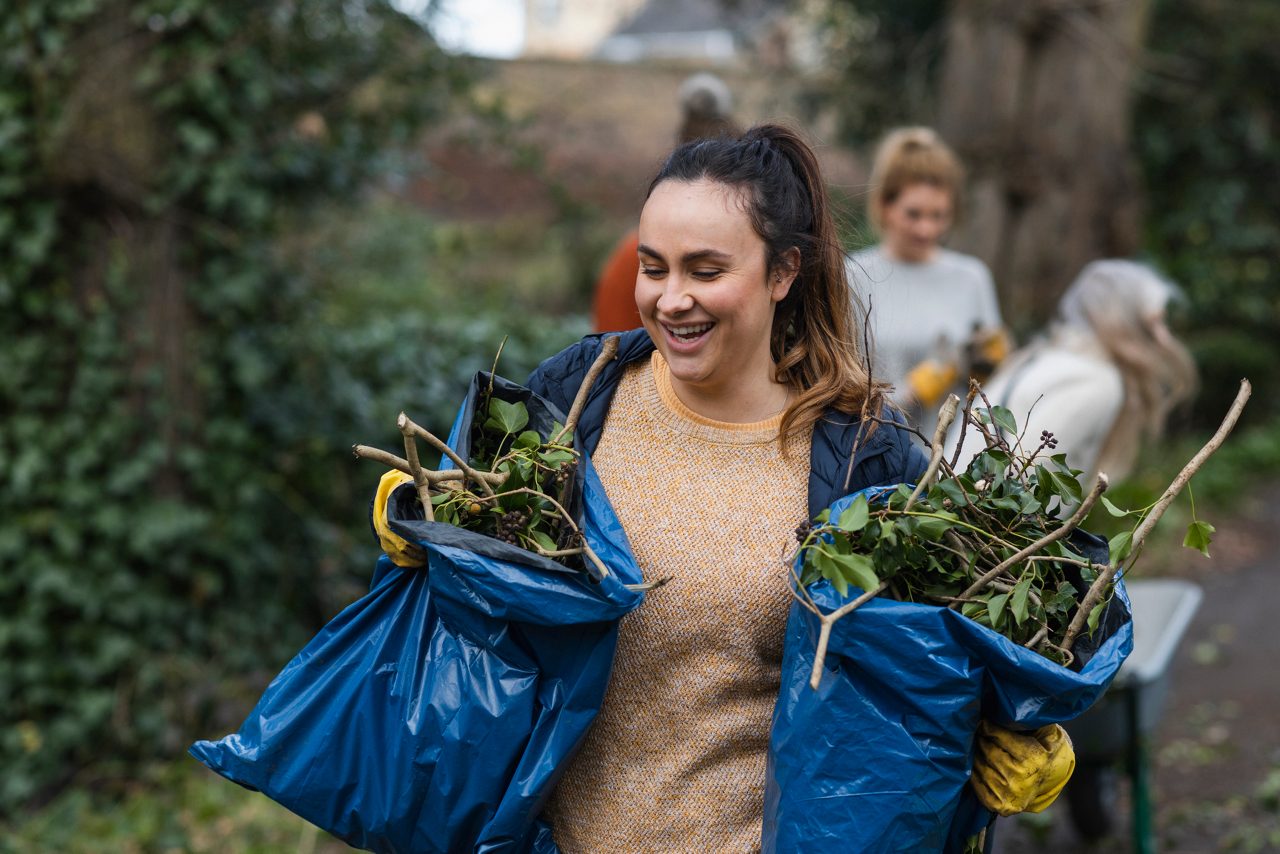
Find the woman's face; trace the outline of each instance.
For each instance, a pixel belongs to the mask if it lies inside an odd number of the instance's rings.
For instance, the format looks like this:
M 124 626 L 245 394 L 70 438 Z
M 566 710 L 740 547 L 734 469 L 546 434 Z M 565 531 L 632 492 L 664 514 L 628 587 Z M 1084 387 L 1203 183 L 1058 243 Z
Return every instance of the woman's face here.
M 940 241 L 952 224 L 953 202 L 950 192 L 930 183 L 910 184 L 891 202 L 885 204 L 881 216 L 882 243 L 892 258 L 910 263 L 923 263 L 931 259 Z
M 645 328 L 668 363 L 674 383 L 700 396 L 714 397 L 739 393 L 744 382 L 772 381 L 770 335 L 776 304 L 787 294 L 795 273 L 781 272 L 770 278 L 766 265 L 766 246 L 750 224 L 745 200 L 737 189 L 710 181 L 687 182 L 668 180 L 656 186 L 643 208 L 639 224 L 639 270 L 635 300 Z

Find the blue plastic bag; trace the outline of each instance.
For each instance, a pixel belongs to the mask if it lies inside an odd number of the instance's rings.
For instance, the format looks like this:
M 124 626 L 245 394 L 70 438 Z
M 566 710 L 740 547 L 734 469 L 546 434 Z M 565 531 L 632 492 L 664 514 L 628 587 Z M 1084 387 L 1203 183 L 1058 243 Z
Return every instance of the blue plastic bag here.
M 412 487 L 401 487 L 389 503 L 389 524 L 398 534 L 426 549 L 430 568 L 404 569 L 381 557 L 370 592 L 338 615 L 277 675 L 237 734 L 192 745 L 191 754 L 219 774 L 267 796 L 352 845 L 379 852 L 556 851 L 547 827 L 536 819 L 552 787 L 598 711 L 612 664 L 619 618 L 639 605 L 644 595 L 626 587 L 643 581 L 627 540 L 588 458 L 582 457 L 571 507 L 588 542 L 612 572 L 599 579 L 499 541 L 445 524 L 412 519 Z M 527 404 L 531 428 L 546 436 L 562 413 L 524 388 L 495 377 L 494 396 Z M 476 376 L 448 442 L 467 459 L 471 425 L 488 373 Z
M 798 603 L 792 604 L 786 631 L 781 689 L 774 713 L 768 757 L 763 844 L 764 852 L 834 852 L 961 851 L 964 841 L 987 825 L 993 816 L 979 805 L 969 785 L 974 737 L 981 719 L 1016 729 L 1030 729 L 1075 718 L 1101 696 L 1132 649 L 1132 623 L 1125 585 L 1117 578 L 1113 600 L 1093 637 L 1077 643 L 1080 670 L 1063 667 L 948 608 L 875 598 L 833 625 L 819 690 L 808 685 L 820 626 L 817 617 Z M 806 588 L 823 612 L 832 611 L 863 592 L 853 587 L 843 598 L 824 579 Z M 833 518 L 857 497 L 856 493 L 833 504 Z M 1105 542 L 1082 533 L 1100 553 L 1105 560 Z

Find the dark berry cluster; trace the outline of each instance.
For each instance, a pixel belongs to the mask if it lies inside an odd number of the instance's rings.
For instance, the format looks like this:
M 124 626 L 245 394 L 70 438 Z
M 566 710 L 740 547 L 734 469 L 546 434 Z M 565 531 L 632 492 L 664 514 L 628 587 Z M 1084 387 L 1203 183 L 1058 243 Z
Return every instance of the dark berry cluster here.
M 531 512 L 526 509 L 514 509 L 506 512 L 498 518 L 495 534 L 496 538 L 513 545 L 522 546 L 519 535 L 527 526 L 531 518 Z
M 795 530 L 795 535 L 797 542 L 802 543 L 808 538 L 814 527 L 812 521 L 803 521 Z
M 1043 448 L 1053 449 L 1058 446 L 1058 442 L 1053 433 L 1047 430 L 1043 430 L 1040 437 Z
M 577 465 L 576 461 L 567 461 L 559 466 L 555 471 L 554 478 L 554 482 L 557 488 L 561 488 L 570 481 L 576 472 Z

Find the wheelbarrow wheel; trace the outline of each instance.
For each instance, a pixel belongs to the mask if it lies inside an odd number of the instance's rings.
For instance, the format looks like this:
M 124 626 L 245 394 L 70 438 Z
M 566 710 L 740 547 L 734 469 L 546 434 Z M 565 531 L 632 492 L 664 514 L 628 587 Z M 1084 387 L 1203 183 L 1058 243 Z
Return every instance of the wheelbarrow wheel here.
M 1117 771 L 1112 765 L 1084 763 L 1077 766 L 1065 790 L 1071 820 L 1079 835 L 1087 841 L 1095 841 L 1111 833 L 1115 825 L 1115 808 L 1118 786 Z

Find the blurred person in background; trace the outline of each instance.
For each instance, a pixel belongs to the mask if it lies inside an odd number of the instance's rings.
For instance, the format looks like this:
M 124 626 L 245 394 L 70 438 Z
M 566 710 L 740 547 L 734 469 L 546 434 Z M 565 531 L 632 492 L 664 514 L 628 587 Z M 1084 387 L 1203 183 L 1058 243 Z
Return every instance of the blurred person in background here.
M 1060 300 L 1056 318 L 1043 335 L 1011 355 L 983 386 L 988 402 L 1011 409 L 1028 450 L 1042 442 L 1042 431 L 1049 431 L 1056 443 L 1051 452 L 1067 454 L 1068 464 L 1086 473 L 1088 483 L 1102 470 L 1115 482 L 1130 473 L 1142 441 L 1160 436 L 1170 410 L 1190 397 L 1196 386 L 1196 369 L 1188 350 L 1173 336 L 1166 323 L 1166 309 L 1177 288 L 1145 265 L 1125 260 L 1099 260 L 1087 264 Z M 969 430 L 960 459 L 981 450 L 982 440 Z
M 597 332 L 622 331 L 640 327 L 641 321 L 636 305 L 635 290 L 639 270 L 637 230 L 633 228 L 617 244 L 606 261 L 595 286 L 592 310 L 593 329 Z M 737 134 L 737 130 L 730 116 L 732 109 L 732 95 L 726 83 L 717 76 L 707 73 L 697 73 L 685 79 L 678 90 L 682 119 L 677 135 L 677 145 L 698 139 Z
M 947 392 L 957 390 L 962 396 L 969 374 L 984 379 L 1009 349 L 991 273 L 982 260 L 946 249 L 941 245 L 955 218 L 963 184 L 963 169 L 957 157 L 932 129 L 908 126 L 889 133 L 881 142 L 873 160 L 867 209 L 868 219 L 881 241 L 849 257 L 849 277 L 868 320 L 872 377 L 894 386 L 893 399 L 926 436 L 932 436 L 939 404 Z

